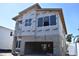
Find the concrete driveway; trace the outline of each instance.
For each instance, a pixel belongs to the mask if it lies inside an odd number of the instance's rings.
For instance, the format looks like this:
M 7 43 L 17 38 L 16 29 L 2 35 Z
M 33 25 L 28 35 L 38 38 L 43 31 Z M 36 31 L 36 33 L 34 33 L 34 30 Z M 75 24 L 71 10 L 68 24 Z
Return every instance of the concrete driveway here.
M 0 53 L 0 56 L 14 56 L 10 53 Z

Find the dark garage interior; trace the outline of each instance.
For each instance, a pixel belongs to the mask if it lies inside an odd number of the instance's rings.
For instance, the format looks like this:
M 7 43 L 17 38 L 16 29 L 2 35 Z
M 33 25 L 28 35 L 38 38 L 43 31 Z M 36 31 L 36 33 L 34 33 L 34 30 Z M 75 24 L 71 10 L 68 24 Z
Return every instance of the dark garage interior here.
M 53 42 L 25 42 L 25 47 L 24 54 L 27 55 L 39 55 L 37 56 L 42 55 L 40 56 L 45 55 L 53 55 Z

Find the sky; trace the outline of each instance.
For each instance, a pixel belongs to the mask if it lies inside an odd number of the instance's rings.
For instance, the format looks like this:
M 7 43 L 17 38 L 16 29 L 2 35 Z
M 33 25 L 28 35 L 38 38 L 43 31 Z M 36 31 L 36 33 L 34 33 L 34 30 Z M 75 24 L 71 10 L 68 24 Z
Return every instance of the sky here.
M 71 4 L 65 3 L 39 3 L 39 5 L 43 8 L 62 8 L 63 10 L 64 17 L 67 30 L 68 34 L 71 34 L 71 32 L 74 36 L 79 35 L 79 30 L 78 32 L 79 24 L 79 4 L 76 3 L 76 4 L 69 3 Z M 18 15 L 18 13 L 25 9 L 34 4 L 35 3 L 0 3 L 0 26 L 6 27 L 12 29 L 16 28 L 15 27 L 15 21 L 11 19 L 14 17 L 17 15 Z

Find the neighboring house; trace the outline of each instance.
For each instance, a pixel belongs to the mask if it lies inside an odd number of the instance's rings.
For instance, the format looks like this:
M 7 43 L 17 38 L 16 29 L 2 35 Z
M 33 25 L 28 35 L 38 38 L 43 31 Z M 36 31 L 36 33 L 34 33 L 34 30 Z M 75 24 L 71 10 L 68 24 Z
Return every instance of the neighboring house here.
M 12 35 L 13 31 L 14 30 L 1 26 L 0 27 L 0 52 L 3 51 L 12 50 L 13 37 Z
M 79 56 L 79 41 L 77 44 L 77 56 Z
M 14 38 L 13 47 L 12 54 L 16 54 L 17 50 L 19 54 L 20 55 L 55 55 L 59 56 L 67 54 L 66 53 L 66 41 L 65 36 L 67 33 L 64 19 L 63 14 L 63 12 L 61 8 L 42 8 L 38 5 L 40 4 L 34 4 L 34 5 L 20 12 L 19 15 L 18 15 L 12 19 L 15 21 L 16 21 L 15 29 Z
M 68 45 L 68 54 L 71 56 L 79 56 L 79 37 L 77 35 L 75 40 L 74 41 L 74 37 Z
M 77 47 L 76 42 L 70 42 L 70 43 L 68 47 L 68 52 L 69 56 L 77 56 Z
M 79 56 L 79 36 L 77 39 L 77 56 Z

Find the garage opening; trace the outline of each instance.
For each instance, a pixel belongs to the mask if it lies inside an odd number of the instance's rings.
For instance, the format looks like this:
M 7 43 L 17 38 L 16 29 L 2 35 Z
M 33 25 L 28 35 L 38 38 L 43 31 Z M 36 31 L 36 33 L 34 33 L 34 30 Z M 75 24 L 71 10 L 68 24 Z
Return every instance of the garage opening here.
M 53 42 L 26 42 L 25 44 L 25 48 L 24 51 L 25 49 L 24 54 L 27 55 L 53 55 Z

